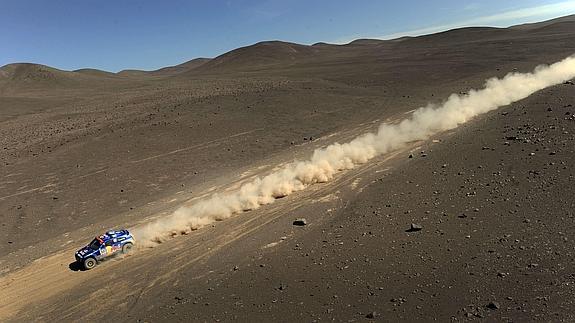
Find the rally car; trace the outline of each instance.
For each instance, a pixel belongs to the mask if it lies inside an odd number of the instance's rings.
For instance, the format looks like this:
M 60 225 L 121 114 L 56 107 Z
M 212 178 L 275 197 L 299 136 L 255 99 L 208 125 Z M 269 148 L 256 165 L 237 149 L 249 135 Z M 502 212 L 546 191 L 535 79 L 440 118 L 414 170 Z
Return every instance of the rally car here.
M 111 230 L 97 237 L 90 243 L 76 252 L 75 255 L 76 261 L 80 264 L 87 270 L 94 268 L 98 262 L 108 257 L 121 253 L 127 253 L 134 246 L 135 240 L 128 230 Z

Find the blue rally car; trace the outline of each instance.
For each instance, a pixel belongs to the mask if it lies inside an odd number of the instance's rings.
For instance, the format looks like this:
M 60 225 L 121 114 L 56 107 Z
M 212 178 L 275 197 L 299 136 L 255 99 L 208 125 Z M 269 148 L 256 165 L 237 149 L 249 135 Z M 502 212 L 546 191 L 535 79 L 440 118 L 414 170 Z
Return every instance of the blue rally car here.
M 104 234 L 97 237 L 89 244 L 77 251 L 75 254 L 76 261 L 84 266 L 84 268 L 88 270 L 93 268 L 96 266 L 97 262 L 113 255 L 120 253 L 128 253 L 133 246 L 135 241 L 129 231 L 124 229 L 125 230 L 112 230 L 108 231 Z

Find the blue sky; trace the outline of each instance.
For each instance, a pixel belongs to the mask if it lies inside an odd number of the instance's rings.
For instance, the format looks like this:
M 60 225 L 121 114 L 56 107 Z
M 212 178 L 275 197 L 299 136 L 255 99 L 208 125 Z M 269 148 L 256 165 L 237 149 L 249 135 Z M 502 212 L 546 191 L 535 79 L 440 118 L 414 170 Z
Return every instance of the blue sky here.
M 307 44 L 318 42 L 344 43 L 359 38 L 391 38 L 407 35 L 424 34 L 469 25 L 506 26 L 524 22 L 532 22 L 575 13 L 575 1 L 501 0 L 468 1 L 456 0 L 408 0 L 384 1 L 362 0 L 351 1 L 337 0 L 244 0 L 212 1 L 98 0 L 0 0 L 0 65 L 17 62 L 34 62 L 68 70 L 89 67 L 112 71 L 130 68 L 151 69 L 177 64 L 196 57 L 213 57 L 235 48 L 266 40 L 281 40 Z

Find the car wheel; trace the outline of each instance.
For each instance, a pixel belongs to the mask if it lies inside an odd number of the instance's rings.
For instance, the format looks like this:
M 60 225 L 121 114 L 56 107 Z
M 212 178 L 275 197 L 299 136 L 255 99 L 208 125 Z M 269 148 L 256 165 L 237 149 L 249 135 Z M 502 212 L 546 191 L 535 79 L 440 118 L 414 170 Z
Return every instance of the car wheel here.
M 133 244 L 129 242 L 127 243 L 122 246 L 122 253 L 129 253 L 131 250 L 133 246 Z
M 97 263 L 95 259 L 93 258 L 86 258 L 83 263 L 86 270 L 89 270 L 95 267 Z

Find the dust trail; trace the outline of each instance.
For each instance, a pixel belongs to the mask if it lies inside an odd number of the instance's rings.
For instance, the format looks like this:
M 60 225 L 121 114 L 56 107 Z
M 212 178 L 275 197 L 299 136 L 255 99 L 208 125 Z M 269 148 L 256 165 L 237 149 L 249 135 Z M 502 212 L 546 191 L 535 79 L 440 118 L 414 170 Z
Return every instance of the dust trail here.
M 575 56 L 571 56 L 550 66 L 539 66 L 531 73 L 511 73 L 500 79 L 494 78 L 487 80 L 482 90 L 472 90 L 464 95 L 452 94 L 442 105 L 430 105 L 415 110 L 411 117 L 398 123 L 390 124 L 381 124 L 377 132 L 364 134 L 347 143 L 341 144 L 337 143 L 314 151 L 309 160 L 292 163 L 262 178 L 257 178 L 241 186 L 237 191 L 224 194 L 215 194 L 190 206 L 183 206 L 170 215 L 134 229 L 135 237 L 145 244 L 152 244 L 178 234 L 184 234 L 212 223 L 273 202 L 277 198 L 282 197 L 303 189 L 312 184 L 329 181 L 336 173 L 366 162 L 375 157 L 400 148 L 408 142 L 427 139 L 433 134 L 452 129 L 476 116 L 525 98 L 535 92 L 550 86 L 564 82 L 575 77 Z

